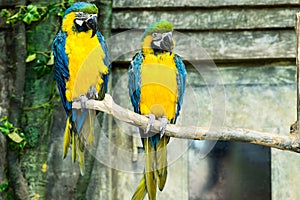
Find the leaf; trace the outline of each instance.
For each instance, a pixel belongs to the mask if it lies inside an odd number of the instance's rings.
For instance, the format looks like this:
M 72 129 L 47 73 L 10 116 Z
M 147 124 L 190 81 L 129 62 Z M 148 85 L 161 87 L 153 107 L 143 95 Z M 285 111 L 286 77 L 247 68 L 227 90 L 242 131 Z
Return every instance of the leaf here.
M 9 19 L 10 21 L 14 19 L 17 19 L 19 17 L 19 13 L 18 13 L 14 14 L 14 15 L 9 17 Z
M 7 136 L 16 143 L 21 143 L 23 141 L 23 137 L 22 139 L 16 132 L 14 132 L 7 135 Z
M 11 16 L 11 12 L 6 9 L 2 9 L 1 12 L 1 14 L 3 17 L 7 17 Z
M 39 15 L 33 15 L 30 13 L 26 13 L 24 16 L 23 21 L 28 24 L 29 24 L 33 21 L 38 21 L 40 19 Z
M 65 12 L 65 10 L 61 9 L 59 9 L 57 13 L 57 16 L 63 17 Z
M 9 182 L 7 179 L 4 183 L 0 184 L 0 192 L 2 192 L 6 190 L 9 184 Z
M 38 72 L 44 71 L 44 70 L 46 67 L 46 65 L 42 64 L 36 64 L 38 65 L 34 66 L 34 70 Z M 38 63 L 39 63 L 39 62 L 38 61 Z
M 33 10 L 35 9 L 36 11 L 37 7 L 31 4 L 27 6 L 27 10 L 30 10 L 28 11 Z
M 3 125 L 3 127 L 9 130 L 12 128 L 13 128 L 13 124 L 9 123 L 11 122 L 5 121 Z
M 73 0 L 68 0 L 68 4 L 71 5 L 76 1 Z
M 23 19 L 23 23 L 24 22 L 28 24 L 32 23 L 31 22 L 31 20 L 29 16 L 25 16 Z
M 53 52 L 51 52 L 50 57 L 50 58 L 47 63 L 46 65 L 53 65 L 54 63 L 54 57 Z
M 28 55 L 25 61 L 26 63 L 27 61 L 27 63 L 32 61 L 36 59 L 36 53 L 34 53 L 29 55 Z
M 8 119 L 8 117 L 6 116 L 2 116 L 4 117 L 0 118 L 0 122 L 7 121 Z
M 41 16 L 37 9 L 37 6 L 33 5 L 28 5 L 27 8 L 25 15 L 24 13 L 23 21 L 28 24 L 29 24 L 33 21 L 38 21 L 41 17 Z
M 4 127 L 0 126 L 0 132 L 4 135 L 8 135 L 10 132 L 10 130 Z

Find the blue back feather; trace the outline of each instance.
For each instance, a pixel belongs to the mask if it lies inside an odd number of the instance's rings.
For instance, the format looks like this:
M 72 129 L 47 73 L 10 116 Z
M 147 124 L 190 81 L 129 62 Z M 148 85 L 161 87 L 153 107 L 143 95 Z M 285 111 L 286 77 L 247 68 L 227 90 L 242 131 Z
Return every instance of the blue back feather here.
M 103 59 L 104 64 L 108 67 L 110 73 L 111 66 L 109 54 L 108 49 L 103 36 L 102 35 L 98 30 L 96 34 L 100 43 L 102 48 L 105 55 L 105 57 Z M 101 94 L 99 94 L 99 98 L 102 99 L 107 91 L 108 83 L 109 73 L 106 75 L 102 75 L 103 83 L 101 87 L 102 87 L 100 91 L 103 93 Z
M 72 108 L 71 106 L 71 102 L 67 102 L 65 94 L 66 90 L 66 82 L 69 78 L 68 59 L 68 57 L 65 51 L 66 33 L 62 32 L 64 31 L 59 31 L 54 40 L 52 48 L 54 57 L 54 78 L 57 82 L 57 86 L 60 94 L 62 103 L 67 114 L 69 113 Z
M 143 56 L 141 52 L 139 52 L 134 56 L 128 71 L 129 81 L 128 80 L 129 95 L 135 112 L 140 114 L 140 110 L 139 105 L 140 105 L 141 79 L 141 65 L 143 61 Z
M 180 112 L 183 101 L 184 93 L 185 93 L 186 81 L 186 71 L 185 66 L 182 60 L 179 56 L 175 54 L 174 58 L 176 66 L 176 67 L 178 71 L 176 78 L 177 78 L 178 92 L 177 106 L 175 118 L 173 123 L 175 124 L 178 116 L 179 116 L 179 112 Z

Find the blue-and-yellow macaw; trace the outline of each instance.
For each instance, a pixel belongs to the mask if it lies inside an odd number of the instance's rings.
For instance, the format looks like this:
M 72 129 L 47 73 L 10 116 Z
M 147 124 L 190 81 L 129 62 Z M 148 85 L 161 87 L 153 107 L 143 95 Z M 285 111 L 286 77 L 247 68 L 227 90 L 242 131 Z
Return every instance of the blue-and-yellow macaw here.
M 82 175 L 84 174 L 84 149 L 86 145 L 92 145 L 94 138 L 94 120 L 96 115 L 95 111 L 86 109 L 76 110 L 72 110 L 72 101 L 80 101 L 84 108 L 86 99 L 95 99 L 102 100 L 107 90 L 108 77 L 110 69 L 110 65 L 108 51 L 103 37 L 98 30 L 97 19 L 98 8 L 93 4 L 84 2 L 77 2 L 67 9 L 63 18 L 61 29 L 56 36 L 53 43 L 54 65 L 55 67 L 54 78 L 57 82 L 57 86 L 60 94 L 62 103 L 67 115 L 67 120 L 64 135 L 64 142 L 63 157 L 65 158 L 70 147 L 72 144 L 72 162 L 79 161 L 80 170 Z
M 167 123 L 175 123 L 181 109 L 185 89 L 186 75 L 185 65 L 180 57 L 172 52 L 174 45 L 174 41 L 172 36 L 173 30 L 173 24 L 164 20 L 160 20 L 150 25 L 145 31 L 142 37 L 142 50 L 134 56 L 128 71 L 129 77 L 129 81 L 128 85 L 130 98 L 135 112 L 149 117 L 149 123 L 145 131 L 140 129 L 140 133 L 145 151 L 145 158 L 146 162 L 144 175 L 137 188 L 132 198 L 136 200 L 142 200 L 147 192 L 150 200 L 156 199 L 156 194 L 157 186 L 161 192 L 165 186 L 167 175 L 167 144 L 170 138 L 163 134 Z M 156 119 L 160 120 L 162 124 L 159 134 L 152 133 L 150 129 Z

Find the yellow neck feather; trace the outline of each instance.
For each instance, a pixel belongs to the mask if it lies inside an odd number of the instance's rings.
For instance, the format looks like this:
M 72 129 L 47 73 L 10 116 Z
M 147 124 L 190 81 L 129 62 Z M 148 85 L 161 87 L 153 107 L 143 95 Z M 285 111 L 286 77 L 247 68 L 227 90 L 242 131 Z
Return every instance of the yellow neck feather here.
M 149 35 L 145 37 L 142 43 L 142 48 L 144 56 L 145 55 L 149 54 L 153 54 L 153 49 L 151 47 L 152 37 Z
M 74 31 L 75 27 L 74 28 L 75 13 L 71 13 L 66 16 L 65 17 L 63 20 L 62 25 L 62 30 L 68 34 L 69 36 L 69 33 Z

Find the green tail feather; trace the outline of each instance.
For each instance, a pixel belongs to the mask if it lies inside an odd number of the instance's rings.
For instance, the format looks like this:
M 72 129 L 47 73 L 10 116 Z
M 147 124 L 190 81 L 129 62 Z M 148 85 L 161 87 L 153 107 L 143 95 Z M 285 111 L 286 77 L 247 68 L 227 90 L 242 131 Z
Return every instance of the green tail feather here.
M 74 134 L 76 133 L 73 132 L 71 133 L 72 137 L 72 161 L 75 162 L 76 160 L 76 141 L 78 136 Z
M 162 191 L 165 185 L 167 177 L 167 144 L 169 140 L 169 137 L 164 135 L 156 145 L 156 161 L 157 165 L 158 183 L 158 187 L 160 191 Z
M 74 123 L 70 122 L 72 117 L 71 114 L 67 119 L 64 137 L 63 158 L 65 158 L 69 150 L 69 149 L 71 145 L 72 151 L 72 161 L 75 162 L 76 160 L 80 163 L 79 164 L 81 175 L 84 175 L 85 168 L 84 163 L 84 156 L 85 146 L 92 146 L 94 142 L 94 123 L 96 115 L 96 111 L 89 110 L 88 116 L 87 117 L 84 123 L 80 133 L 77 133 L 77 128 L 76 128 Z M 72 125 L 74 128 L 70 129 Z
M 146 180 L 145 175 L 144 175 L 141 180 L 136 190 L 135 191 L 134 195 L 132 196 L 132 200 L 143 200 L 147 192 L 146 187 Z
M 70 147 L 71 142 L 71 138 L 70 123 L 70 117 L 68 117 L 67 120 L 65 129 L 64 138 L 64 143 L 63 154 L 63 158 L 65 158 L 67 154 Z
M 82 128 L 80 135 L 80 139 L 85 146 L 92 146 L 94 142 L 94 124 L 96 116 L 96 112 L 93 110 L 88 110 L 88 114 Z
M 164 135 L 159 141 L 156 145 L 156 149 L 152 148 L 149 138 L 142 139 L 144 140 L 145 158 L 146 162 L 144 175 L 139 184 L 132 198 L 134 200 L 143 200 L 147 192 L 148 194 L 149 200 L 156 200 L 156 196 L 157 186 L 161 192 L 164 188 L 167 178 L 167 145 L 169 141 L 170 137 Z
M 84 175 L 85 170 L 84 159 L 84 151 L 82 151 L 79 149 L 78 148 L 78 153 L 79 161 L 78 159 L 80 170 L 81 175 Z
M 86 138 L 86 142 L 88 146 L 89 146 L 93 145 L 94 141 L 94 127 L 96 115 L 96 112 L 93 110 L 89 110 L 89 127 L 88 134 Z
M 79 135 L 79 139 L 78 142 L 79 144 L 77 149 L 78 153 L 79 160 L 78 160 L 80 168 L 81 174 L 82 175 L 84 175 L 85 168 L 84 161 L 84 152 L 86 147 L 90 147 L 93 145 L 94 141 L 94 124 L 96 116 L 96 112 L 93 110 L 88 110 L 88 114 L 82 127 L 81 132 L 77 135 Z
M 146 138 L 144 141 L 146 157 L 145 175 L 146 181 L 146 186 L 148 194 L 150 200 L 156 200 L 157 181 L 156 179 L 155 170 L 155 152 L 153 148 L 151 146 L 149 138 Z

